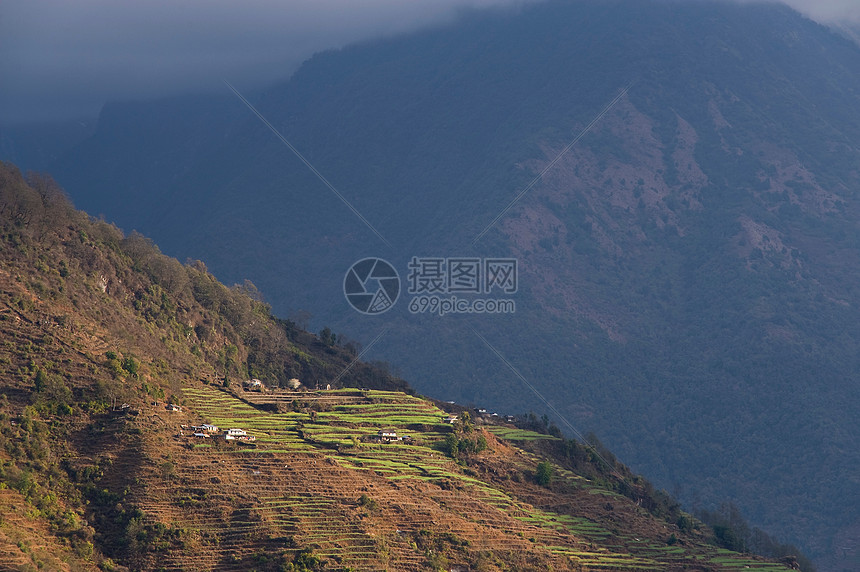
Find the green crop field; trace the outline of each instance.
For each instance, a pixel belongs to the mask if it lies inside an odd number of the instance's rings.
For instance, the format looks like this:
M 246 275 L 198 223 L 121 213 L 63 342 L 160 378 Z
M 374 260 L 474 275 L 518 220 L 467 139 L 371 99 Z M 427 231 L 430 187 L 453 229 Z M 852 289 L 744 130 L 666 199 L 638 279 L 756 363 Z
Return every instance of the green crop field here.
M 557 437 L 511 427 L 492 425 L 487 427 L 488 430 L 497 436 L 504 439 L 514 441 L 552 440 L 558 440 Z

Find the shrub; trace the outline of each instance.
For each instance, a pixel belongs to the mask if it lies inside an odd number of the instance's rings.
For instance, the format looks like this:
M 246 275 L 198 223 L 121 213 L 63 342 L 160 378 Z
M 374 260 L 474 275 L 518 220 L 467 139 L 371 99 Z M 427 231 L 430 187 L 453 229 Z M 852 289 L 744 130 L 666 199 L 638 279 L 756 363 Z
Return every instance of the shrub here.
M 285 572 L 304 572 L 324 570 L 325 566 L 319 557 L 315 556 L 310 549 L 304 549 L 296 553 L 292 562 L 281 565 L 281 570 Z
M 139 369 L 139 362 L 133 357 L 130 356 L 125 358 L 122 362 L 122 368 L 132 376 L 137 376 Z
M 114 378 L 118 379 L 124 376 L 126 372 L 123 368 L 119 360 L 115 358 L 108 358 L 105 363 L 105 367 L 109 370 Z
M 478 453 L 482 452 L 488 448 L 488 444 L 486 439 L 484 435 L 480 435 L 476 441 L 475 451 Z
M 371 511 L 377 509 L 378 505 L 376 501 L 365 494 L 363 494 L 359 497 L 358 501 L 358 505 L 364 507 Z
M 547 461 L 543 461 L 537 465 L 535 477 L 537 483 L 542 486 L 548 486 L 551 482 L 553 477 L 554 471 L 552 464 Z

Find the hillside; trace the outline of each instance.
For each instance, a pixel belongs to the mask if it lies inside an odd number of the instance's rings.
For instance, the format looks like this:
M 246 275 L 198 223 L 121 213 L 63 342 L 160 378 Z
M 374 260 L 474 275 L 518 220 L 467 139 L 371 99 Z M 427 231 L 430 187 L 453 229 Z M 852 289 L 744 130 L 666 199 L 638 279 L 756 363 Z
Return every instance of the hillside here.
M 709 507 L 733 498 L 756 524 L 800 544 L 830 570 L 857 567 L 860 450 L 858 329 L 860 124 L 855 109 L 860 83 L 859 46 L 784 7 L 767 3 L 590 1 L 536 3 L 516 13 L 470 14 L 453 25 L 316 55 L 286 82 L 249 96 L 256 107 L 394 246 L 387 248 L 233 95 L 105 105 L 95 135 L 51 168 L 82 207 L 153 237 L 170 255 L 205 259 L 216 276 L 230 283 L 250 277 L 281 316 L 309 310 L 315 330 L 325 325 L 367 342 L 389 327 L 371 355 L 394 363 L 420 392 L 442 399 L 508 410 L 546 410 L 473 334 L 477 329 L 582 432 L 595 431 L 625 460 L 688 503 Z M 492 256 L 517 258 L 521 271 L 516 314 L 502 316 L 414 316 L 404 302 L 375 320 L 355 314 L 342 297 L 343 275 L 354 261 L 372 255 L 387 258 L 405 276 L 412 256 Z M 628 84 L 627 94 L 473 247 L 472 240 Z
M 378 367 L 354 361 L 354 352 L 274 318 L 251 284 L 227 289 L 196 262 L 183 265 L 163 255 L 141 235 L 125 236 L 114 227 L 73 209 L 51 179 L 35 176 L 26 182 L 14 167 L 0 163 L 0 320 L 2 324 L 0 426 L 0 568 L 7 570 L 377 570 L 606 570 L 789 570 L 793 567 L 718 548 L 713 531 L 679 510 L 678 505 L 617 462 L 582 444 L 479 417 L 472 422 L 462 413 L 455 424 L 434 401 L 413 395 L 406 384 Z M 194 435 L 204 423 L 248 431 L 256 439 L 232 441 Z M 329 386 L 326 390 L 288 387 L 294 375 Z M 239 382 L 253 375 L 265 380 L 266 388 L 254 392 Z M 377 437 L 382 429 L 395 431 L 403 439 L 383 444 Z

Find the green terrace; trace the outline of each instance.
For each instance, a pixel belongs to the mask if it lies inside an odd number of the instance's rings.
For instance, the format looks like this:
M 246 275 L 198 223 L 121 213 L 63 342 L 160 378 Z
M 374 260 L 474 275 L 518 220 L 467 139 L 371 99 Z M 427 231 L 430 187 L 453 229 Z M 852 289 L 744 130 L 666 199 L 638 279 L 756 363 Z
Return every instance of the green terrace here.
M 515 441 L 553 440 L 559 440 L 559 438 L 553 436 L 516 428 L 498 425 L 489 425 L 485 428 L 495 435 L 506 440 Z
M 183 394 L 193 407 L 206 421 L 223 429 L 232 428 L 241 428 L 255 436 L 259 444 L 269 449 L 273 446 L 288 450 L 303 449 L 312 450 L 313 446 L 300 437 L 296 429 L 298 422 L 307 419 L 307 415 L 299 413 L 272 413 L 261 411 L 224 392 L 207 388 L 185 388 Z
M 772 572 L 786 569 L 782 564 L 763 562 L 754 559 L 741 557 L 737 554 L 725 549 L 716 549 L 716 555 L 709 559 L 711 563 L 718 564 L 723 568 L 727 570 L 740 570 L 752 572 Z
M 259 445 L 284 445 L 290 447 L 307 446 L 309 441 L 325 446 L 348 446 L 363 436 L 375 435 L 380 428 L 392 427 L 401 435 L 407 435 L 416 439 L 433 441 L 443 437 L 450 430 L 441 421 L 445 416 L 444 412 L 424 400 L 403 394 L 377 391 L 363 392 L 371 402 L 366 403 L 328 404 L 332 410 L 271 412 L 262 410 L 226 392 L 211 388 L 186 388 L 183 393 L 196 411 L 209 422 L 222 428 L 239 427 L 256 436 Z M 303 405 L 313 405 L 318 398 L 330 399 L 349 395 L 356 392 L 326 392 L 301 394 L 303 399 L 295 400 Z M 254 404 L 259 405 L 275 402 L 265 396 L 254 395 Z M 388 398 L 389 402 L 373 402 Z M 417 425 L 422 431 L 413 430 Z
M 535 508 L 531 510 L 531 516 L 521 517 L 515 517 L 521 520 L 539 526 L 543 527 L 571 533 L 577 536 L 584 537 L 590 540 L 603 540 L 613 535 L 599 525 L 584 518 L 561 514 L 552 513 L 540 510 Z

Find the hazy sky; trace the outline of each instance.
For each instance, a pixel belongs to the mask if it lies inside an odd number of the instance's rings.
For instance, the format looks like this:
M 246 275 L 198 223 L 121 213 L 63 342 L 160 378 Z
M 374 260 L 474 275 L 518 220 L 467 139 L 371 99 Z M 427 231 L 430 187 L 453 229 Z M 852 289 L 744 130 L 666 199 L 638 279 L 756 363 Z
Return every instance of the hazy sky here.
M 517 6 L 532 0 L 144 0 L 138 2 L 111 0 L 0 0 L 0 122 L 88 114 L 94 116 L 105 99 L 142 98 L 186 92 L 221 90 L 224 77 L 243 90 L 287 77 L 297 64 L 314 52 L 371 37 L 402 32 L 450 20 L 462 9 Z M 784 0 L 791 5 L 817 19 L 845 18 L 860 22 L 860 0 Z

